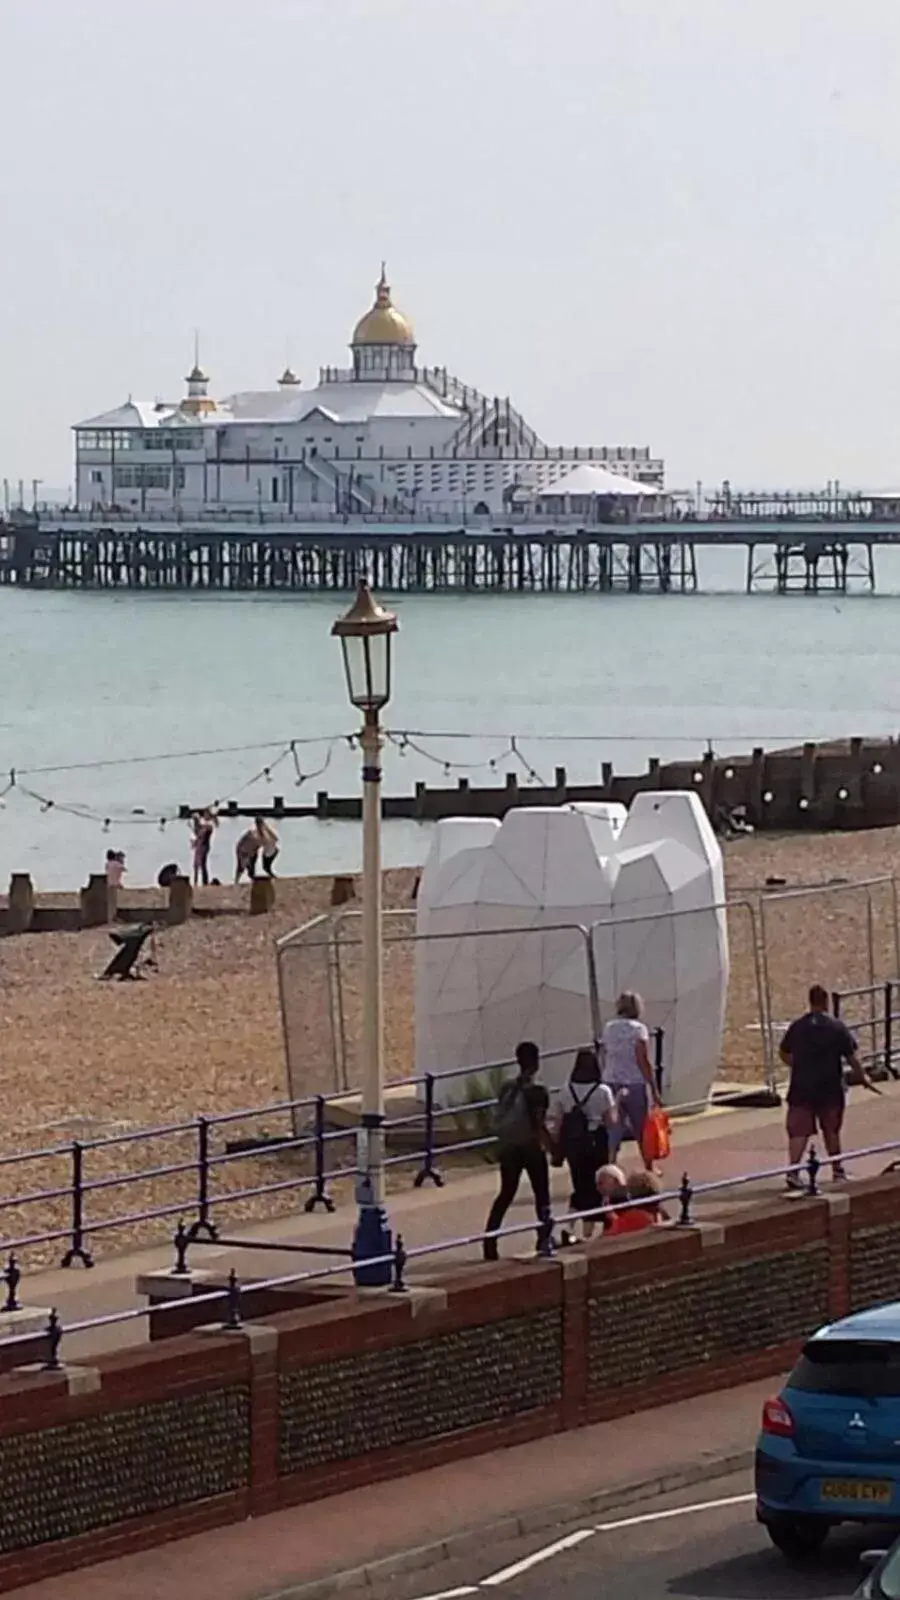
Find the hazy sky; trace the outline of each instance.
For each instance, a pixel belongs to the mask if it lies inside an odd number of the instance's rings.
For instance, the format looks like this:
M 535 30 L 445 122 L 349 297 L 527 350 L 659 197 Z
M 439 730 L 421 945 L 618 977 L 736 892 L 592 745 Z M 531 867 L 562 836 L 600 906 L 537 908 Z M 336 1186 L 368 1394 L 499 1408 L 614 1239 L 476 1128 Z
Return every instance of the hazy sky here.
M 707 480 L 793 485 L 830 479 L 884 487 L 900 481 L 900 12 L 895 0 L 303 0 L 0 0 L 0 200 L 0 477 L 71 481 L 71 424 L 126 398 L 180 395 L 197 324 L 215 392 L 269 385 L 289 358 L 308 382 L 323 362 L 344 362 L 351 325 L 368 304 L 383 255 L 398 304 L 415 318 L 421 357 L 492 393 L 507 393 L 549 442 L 649 444 L 667 459 L 670 484 Z

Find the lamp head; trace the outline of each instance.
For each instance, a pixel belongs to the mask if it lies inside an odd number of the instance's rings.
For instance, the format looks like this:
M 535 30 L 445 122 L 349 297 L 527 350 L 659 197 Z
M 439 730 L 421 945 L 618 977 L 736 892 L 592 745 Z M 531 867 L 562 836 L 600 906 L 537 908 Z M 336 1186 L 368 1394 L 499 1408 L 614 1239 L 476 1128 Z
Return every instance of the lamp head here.
M 341 641 L 350 702 L 366 715 L 377 714 L 389 702 L 391 690 L 391 636 L 398 631 L 398 620 L 395 614 L 383 608 L 373 595 L 367 583 L 361 582 L 351 609 L 333 624 L 331 633 Z

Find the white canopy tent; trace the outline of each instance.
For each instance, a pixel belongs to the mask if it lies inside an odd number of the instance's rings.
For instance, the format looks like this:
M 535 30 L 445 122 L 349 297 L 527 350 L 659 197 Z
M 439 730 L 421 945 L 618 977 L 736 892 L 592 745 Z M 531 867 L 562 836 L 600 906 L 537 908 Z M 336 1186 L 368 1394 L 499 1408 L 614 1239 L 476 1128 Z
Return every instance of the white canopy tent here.
M 596 464 L 582 463 L 575 467 L 572 471 L 540 491 L 540 499 L 567 497 L 611 497 L 634 498 L 644 496 L 654 497 L 660 492 L 657 487 L 636 482 Z

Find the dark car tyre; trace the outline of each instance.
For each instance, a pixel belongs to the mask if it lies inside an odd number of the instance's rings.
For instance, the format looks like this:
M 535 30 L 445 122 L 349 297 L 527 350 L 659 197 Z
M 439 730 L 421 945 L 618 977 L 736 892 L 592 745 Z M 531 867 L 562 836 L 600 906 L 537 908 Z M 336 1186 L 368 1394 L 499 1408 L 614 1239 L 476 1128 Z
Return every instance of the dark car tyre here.
M 823 1520 L 813 1519 L 788 1519 L 773 1521 L 765 1525 L 772 1544 L 790 1561 L 800 1563 L 810 1560 L 821 1551 L 829 1532 L 829 1524 Z

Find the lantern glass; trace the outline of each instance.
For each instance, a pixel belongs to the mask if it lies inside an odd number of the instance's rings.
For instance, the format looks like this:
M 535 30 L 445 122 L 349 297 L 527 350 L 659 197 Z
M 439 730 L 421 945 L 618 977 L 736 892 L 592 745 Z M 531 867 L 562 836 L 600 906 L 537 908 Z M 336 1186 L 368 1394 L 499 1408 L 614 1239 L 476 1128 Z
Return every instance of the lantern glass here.
M 349 697 L 353 705 L 368 716 L 378 713 L 389 701 L 391 690 L 391 635 L 397 631 L 397 617 L 378 603 L 365 583 L 361 583 L 355 602 L 348 613 L 334 623 L 331 631 L 341 642 Z
M 391 690 L 390 670 L 391 658 L 391 633 L 372 633 L 360 636 L 344 636 L 341 640 L 349 697 L 353 705 L 362 711 L 379 711 L 388 703 Z

